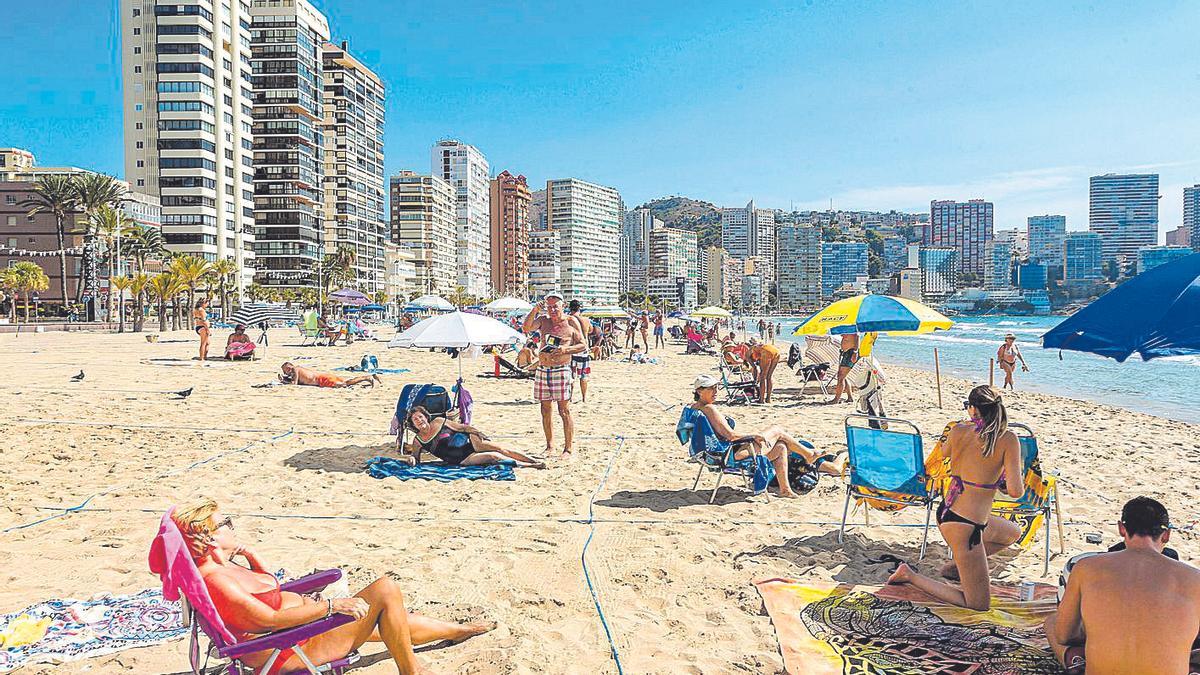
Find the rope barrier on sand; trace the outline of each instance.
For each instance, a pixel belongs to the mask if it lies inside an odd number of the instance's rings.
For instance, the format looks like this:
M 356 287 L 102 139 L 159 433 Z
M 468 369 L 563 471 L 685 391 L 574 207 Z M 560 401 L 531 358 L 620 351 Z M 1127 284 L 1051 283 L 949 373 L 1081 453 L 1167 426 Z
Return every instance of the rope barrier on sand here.
M 596 498 L 605 485 L 617 457 L 623 448 L 625 442 L 624 438 L 617 436 L 618 444 L 611 457 L 603 475 L 595 490 L 589 499 L 587 523 L 589 527 L 589 533 L 581 552 L 581 561 L 584 575 L 596 609 L 610 647 L 610 651 L 616 667 L 618 675 L 623 675 L 623 670 L 618 650 L 591 578 L 587 560 L 587 553 L 595 533 L 594 504 Z

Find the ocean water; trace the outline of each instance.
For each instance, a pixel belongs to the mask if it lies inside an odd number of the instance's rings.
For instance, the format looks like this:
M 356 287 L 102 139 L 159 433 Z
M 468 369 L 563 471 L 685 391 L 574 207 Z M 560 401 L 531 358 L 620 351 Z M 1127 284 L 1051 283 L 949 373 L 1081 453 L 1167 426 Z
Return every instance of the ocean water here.
M 885 368 L 889 363 L 933 371 L 933 347 L 937 348 L 942 373 L 982 383 L 987 383 L 989 363 L 1008 332 L 1014 335 L 1031 372 L 1022 372 L 1018 364 L 1015 380 L 1017 389 L 1031 390 L 1109 404 L 1193 423 L 1200 423 L 1200 356 L 1170 357 L 1143 362 L 1136 354 L 1124 363 L 1090 354 L 1066 351 L 1050 350 L 1041 348 L 1040 336 L 1061 321 L 1063 317 L 1025 317 L 992 316 L 988 317 L 958 317 L 952 330 L 917 336 L 880 336 L 875 348 L 875 356 Z M 783 325 L 783 340 L 800 342 L 803 338 L 790 335 L 803 319 L 778 319 Z M 995 385 L 1003 383 L 1003 372 L 996 366 Z

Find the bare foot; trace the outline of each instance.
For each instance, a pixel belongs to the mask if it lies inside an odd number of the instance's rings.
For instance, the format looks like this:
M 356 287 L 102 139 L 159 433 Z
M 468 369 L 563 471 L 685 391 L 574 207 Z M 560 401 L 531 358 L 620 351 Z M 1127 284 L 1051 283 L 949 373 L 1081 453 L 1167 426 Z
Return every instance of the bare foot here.
M 785 493 L 781 492 L 778 495 L 779 498 L 790 499 L 795 499 L 800 496 L 793 492 L 789 492 Z
M 378 374 L 372 374 L 373 381 L 377 383 L 382 384 L 382 380 L 379 376 Z
M 460 628 L 460 635 L 450 641 L 454 644 L 457 644 L 476 636 L 484 634 L 496 629 L 497 623 L 493 621 L 479 621 L 462 625 Z
M 945 579 L 953 581 L 959 581 L 960 577 L 956 563 L 952 560 L 947 563 L 940 568 L 939 573 Z
M 566 448 L 568 449 L 564 449 L 560 457 L 560 460 L 566 462 L 574 462 L 574 456 L 570 448 Z
M 893 573 L 889 577 L 886 583 L 899 585 L 911 583 L 914 573 L 906 563 L 901 563 Z

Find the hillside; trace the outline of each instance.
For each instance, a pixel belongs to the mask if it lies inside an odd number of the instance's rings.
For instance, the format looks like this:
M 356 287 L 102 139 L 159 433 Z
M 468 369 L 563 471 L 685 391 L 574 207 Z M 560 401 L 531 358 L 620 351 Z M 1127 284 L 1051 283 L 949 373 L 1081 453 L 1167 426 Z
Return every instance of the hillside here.
M 685 197 L 671 196 L 650 201 L 639 207 L 649 209 L 655 217 L 663 221 L 667 226 L 697 232 L 700 249 L 710 246 L 719 246 L 721 241 L 720 209 L 713 204 Z

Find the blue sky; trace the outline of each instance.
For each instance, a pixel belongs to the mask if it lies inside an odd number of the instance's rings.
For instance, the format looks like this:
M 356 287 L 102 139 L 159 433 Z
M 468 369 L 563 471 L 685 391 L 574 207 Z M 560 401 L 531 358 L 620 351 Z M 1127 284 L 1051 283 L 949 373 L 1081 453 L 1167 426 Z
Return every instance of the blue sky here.
M 497 171 L 524 172 L 538 186 L 548 178 L 574 176 L 619 188 L 629 206 L 674 193 L 733 206 L 754 198 L 759 205 L 780 208 L 841 208 L 927 210 L 929 199 L 993 199 L 998 227 L 1015 227 L 1031 214 L 1066 213 L 1070 229 L 1086 228 L 1088 176 L 1103 172 L 1156 171 L 1162 175 L 1161 230 L 1181 223 L 1181 187 L 1200 182 L 1200 51 L 1195 48 L 1200 2 L 988 3 L 802 2 L 401 2 L 397 0 L 317 0 L 338 39 L 350 39 L 351 50 L 380 73 L 388 86 L 387 173 L 404 168 L 429 171 L 429 146 L 442 136 L 477 144 Z M 119 50 L 115 0 L 43 0 L 37 3 L 7 3 L 0 33 L 5 48 L 0 78 L 0 145 L 32 149 L 42 164 L 69 164 L 122 173 Z

